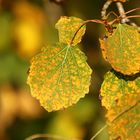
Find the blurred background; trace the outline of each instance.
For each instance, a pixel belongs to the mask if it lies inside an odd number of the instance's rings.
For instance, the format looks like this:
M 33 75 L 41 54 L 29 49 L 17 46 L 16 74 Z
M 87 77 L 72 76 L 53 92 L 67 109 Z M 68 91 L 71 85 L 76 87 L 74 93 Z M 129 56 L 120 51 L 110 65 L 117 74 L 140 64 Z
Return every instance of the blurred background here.
M 101 98 L 99 94 L 100 87 L 103 80 L 103 75 L 111 68 L 103 59 L 99 47 L 99 43 L 98 41 L 99 37 L 103 37 L 105 29 L 102 25 L 93 24 L 89 24 L 85 35 L 81 44 L 81 49 L 85 52 L 88 57 L 88 63 L 93 69 L 93 75 L 90 88 L 90 93 L 87 95 L 76 104 L 63 111 L 60 111 L 49 113 L 40 106 L 39 102 L 30 95 L 30 90 L 26 82 L 28 74 L 27 73 L 30 64 L 30 60 L 41 48 L 41 47 L 48 43 L 52 43 L 58 41 L 58 36 L 57 31 L 54 27 L 60 16 L 75 16 L 84 20 L 89 19 L 100 19 L 100 12 L 105 0 L 40 0 L 0 0 L 0 140 L 22 140 L 34 134 L 39 133 L 52 134 L 67 137 L 79 138 L 85 140 L 89 140 L 99 129 L 105 125 L 105 110 L 101 106 Z M 131 0 L 124 4 L 126 11 L 133 8 L 140 6 L 140 0 Z M 107 130 L 105 129 L 95 140 L 107 140 L 108 138 Z M 118 12 L 114 3 L 108 10 Z M 136 19 L 136 23 L 140 23 L 140 19 Z M 43 138 L 39 139 L 43 140 Z

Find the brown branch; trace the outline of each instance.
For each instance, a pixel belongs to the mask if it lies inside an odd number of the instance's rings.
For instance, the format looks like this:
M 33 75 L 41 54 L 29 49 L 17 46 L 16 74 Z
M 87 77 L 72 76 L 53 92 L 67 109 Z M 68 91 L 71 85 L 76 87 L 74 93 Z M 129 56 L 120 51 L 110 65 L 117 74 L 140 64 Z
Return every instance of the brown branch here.
M 75 38 L 77 34 L 82 27 L 88 23 L 92 23 L 90 22 L 95 23 L 104 24 L 104 21 L 98 20 L 93 20 L 95 19 L 91 20 L 88 20 L 84 21 L 82 25 L 78 28 L 73 37 L 70 43 L 70 45 L 72 45 Z
M 110 22 L 109 21 L 109 25 L 112 25 L 116 22 L 120 21 L 122 18 L 120 15 L 119 17 Z M 137 18 L 140 17 L 140 15 L 133 15 L 131 16 L 127 16 L 127 19 L 133 18 Z M 138 25 L 134 25 L 136 24 L 131 22 L 131 26 L 133 23 L 133 26 L 137 27 L 139 30 L 140 27 Z
M 134 9 L 132 9 L 124 13 L 127 14 L 140 10 L 140 7 Z
M 120 14 L 121 18 L 121 22 L 124 23 L 129 22 L 130 24 L 131 25 L 138 28 L 139 31 L 140 29 L 140 27 L 135 23 L 130 20 L 130 17 L 127 17 L 126 14 L 133 12 L 137 10 L 140 10 L 140 8 L 136 8 L 131 10 L 127 12 L 125 12 L 123 5 L 121 2 L 117 2 L 116 4 L 118 8 L 118 10 Z

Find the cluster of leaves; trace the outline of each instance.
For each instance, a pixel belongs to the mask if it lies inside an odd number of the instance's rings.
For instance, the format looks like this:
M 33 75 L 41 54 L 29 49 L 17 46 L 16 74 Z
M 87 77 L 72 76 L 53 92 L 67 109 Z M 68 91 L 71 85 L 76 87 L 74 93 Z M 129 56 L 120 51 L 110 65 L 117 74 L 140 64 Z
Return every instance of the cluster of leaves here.
M 86 27 L 83 20 L 75 17 L 61 17 L 56 26 L 59 32 L 59 42 L 52 45 L 48 45 L 42 48 L 41 52 L 35 56 L 32 60 L 27 83 L 30 85 L 32 96 L 36 97 L 40 102 L 43 107 L 49 112 L 59 110 L 70 106 L 75 103 L 81 98 L 85 96 L 85 94 L 89 92 L 89 88 L 92 70 L 87 63 L 85 54 L 80 50 L 77 44 L 81 42 L 81 39 L 85 32 Z M 114 27 L 113 33 L 107 33 L 107 38 L 100 40 L 100 44 L 103 56 L 105 60 L 109 62 L 113 69 L 106 74 L 103 83 L 101 87 L 102 105 L 107 109 L 107 123 L 111 140 L 138 140 L 140 137 L 140 70 L 140 34 L 137 29 L 138 28 L 125 24 L 116 24 L 118 25 L 113 25 Z
M 118 24 L 115 29 L 113 33 L 114 34 L 109 35 L 107 39 L 105 40 L 100 40 L 101 47 L 103 55 L 106 61 L 108 61 L 111 65 L 114 70 L 111 71 L 106 74 L 105 77 L 104 81 L 101 87 L 102 104 L 107 110 L 107 123 L 109 127 L 110 139 L 113 140 L 119 139 L 123 140 L 127 139 L 128 140 L 138 140 L 140 137 L 140 73 L 139 75 L 140 69 L 140 35 L 138 32 L 137 28 L 131 26 L 126 24 Z

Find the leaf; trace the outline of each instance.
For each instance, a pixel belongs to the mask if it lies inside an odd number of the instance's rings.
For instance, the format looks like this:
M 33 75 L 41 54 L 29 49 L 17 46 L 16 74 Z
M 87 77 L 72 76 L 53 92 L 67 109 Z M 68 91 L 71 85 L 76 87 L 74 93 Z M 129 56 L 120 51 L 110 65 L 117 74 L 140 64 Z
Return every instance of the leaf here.
M 32 60 L 32 62 L 27 82 L 30 86 L 32 95 L 35 97 L 40 100 L 41 104 L 44 108 L 50 112 L 51 111 L 59 110 L 75 104 L 80 98 L 85 96 L 85 94 L 89 92 L 89 88 L 92 70 L 91 69 L 86 62 L 86 57 L 84 53 L 80 51 L 80 50 L 77 46 L 73 47 L 64 44 L 58 43 L 57 44 L 49 46 L 43 48 L 40 54 L 36 55 Z
M 132 94 L 127 96 L 125 97 L 127 98 L 121 98 L 120 103 L 122 105 L 120 108 L 120 106 L 113 107 L 112 109 L 108 111 L 106 116 L 108 119 L 108 123 L 107 121 L 108 127 L 110 138 L 110 140 L 139 140 L 140 138 L 140 97 L 139 97 L 140 95 L 136 95 Z M 127 110 L 124 110 L 123 105 L 125 108 Z M 139 102 L 138 100 L 139 98 Z
M 77 33 L 75 37 L 72 44 L 70 44 L 74 46 L 77 45 L 80 41 L 81 43 L 81 39 L 82 37 L 85 33 L 86 27 L 84 26 L 82 27 L 80 26 L 85 22 L 79 18 L 73 17 L 69 17 L 63 16 L 63 18 L 62 16 L 58 22 L 57 22 L 55 27 L 56 27 L 57 30 L 58 28 L 59 36 L 59 42 L 66 44 L 68 44 L 68 46 L 71 42 L 76 32 Z M 78 31 L 78 33 L 77 31 L 80 27 L 82 28 Z
M 126 24 L 118 24 L 116 29 L 113 34 L 108 37 L 107 40 L 100 40 L 101 47 L 104 58 L 108 61 L 115 70 L 124 74 L 125 75 L 131 75 L 140 72 L 140 35 L 138 32 L 137 28 L 134 27 Z
M 120 74 L 113 71 L 109 71 L 105 76 L 104 82 L 103 83 L 101 87 L 102 104 L 107 110 L 107 116 L 106 114 L 107 119 L 107 123 L 109 127 L 110 140 L 139 140 L 140 136 L 140 74 L 138 74 L 134 76 L 124 76 Z

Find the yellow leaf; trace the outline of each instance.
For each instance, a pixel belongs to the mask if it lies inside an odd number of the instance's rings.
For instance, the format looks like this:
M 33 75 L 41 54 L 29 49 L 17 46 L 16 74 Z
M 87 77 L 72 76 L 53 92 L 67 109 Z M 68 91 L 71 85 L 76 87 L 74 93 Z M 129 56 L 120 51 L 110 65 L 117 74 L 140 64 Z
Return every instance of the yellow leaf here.
M 110 140 L 118 140 L 116 139 L 123 140 L 139 140 L 140 136 L 140 74 L 138 74 L 134 76 L 124 76 L 120 74 L 113 71 L 109 71 L 105 76 L 104 82 L 103 83 L 101 87 L 102 104 L 107 110 L 107 116 L 106 114 L 107 119 L 107 123 L 109 127 Z
M 38 99 L 40 100 L 41 104 L 44 108 L 50 112 L 51 111 L 59 110 L 75 104 L 80 98 L 85 96 L 85 94 L 89 92 L 89 88 L 91 76 L 92 71 L 86 62 L 86 57 L 83 52 L 81 52 L 79 48 L 77 46 L 73 47 L 67 45 L 61 44 L 57 44 L 49 46 L 43 48 L 41 52 L 32 59 L 32 63 L 30 69 L 29 75 L 28 77 L 28 81 L 27 81 L 30 86 L 32 95 Z
M 125 75 L 131 75 L 140 72 L 140 34 L 137 29 L 137 28 L 134 27 L 126 24 L 118 24 L 117 27 L 112 35 L 111 35 L 105 40 L 100 40 L 102 52 L 104 57 L 111 65 L 116 71 L 120 72 Z
M 68 46 L 71 42 L 76 32 L 77 33 L 75 37 L 72 44 L 70 44 L 74 46 L 81 42 L 81 39 L 85 32 L 86 28 L 85 26 L 82 27 L 80 26 L 82 25 L 84 21 L 78 18 L 74 17 L 61 17 L 59 21 L 56 24 L 56 29 L 58 29 L 59 33 L 59 42 L 66 44 L 68 44 Z M 80 27 L 82 28 L 78 31 L 78 33 L 77 31 Z

